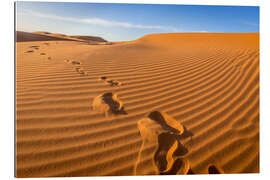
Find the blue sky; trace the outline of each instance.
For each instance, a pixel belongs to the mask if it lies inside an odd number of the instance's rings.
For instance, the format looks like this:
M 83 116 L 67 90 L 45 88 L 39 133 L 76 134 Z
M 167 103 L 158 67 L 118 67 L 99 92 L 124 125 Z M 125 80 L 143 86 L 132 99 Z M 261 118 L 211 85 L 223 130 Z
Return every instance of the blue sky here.
M 177 5 L 143 4 L 91 3 L 43 2 L 17 2 L 16 6 L 17 18 L 17 30 L 29 32 L 40 31 L 46 31 L 56 33 L 61 33 L 71 35 L 87 35 L 100 36 L 110 41 L 117 41 L 134 40 L 146 34 L 155 33 L 195 32 L 259 32 L 259 7 L 251 6 L 217 6 L 195 5 Z

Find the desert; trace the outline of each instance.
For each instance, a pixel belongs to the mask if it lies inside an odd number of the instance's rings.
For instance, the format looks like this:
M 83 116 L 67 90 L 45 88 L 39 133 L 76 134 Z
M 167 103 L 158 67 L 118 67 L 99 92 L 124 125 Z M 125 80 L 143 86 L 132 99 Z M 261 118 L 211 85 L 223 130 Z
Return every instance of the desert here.
M 16 177 L 42 177 L 144 175 L 180 174 L 239 173 L 259 173 L 259 33 L 164 33 L 148 34 L 133 41 L 109 42 L 101 37 L 87 36 L 74 36 L 45 32 L 18 32 L 16 46 L 16 154 Z

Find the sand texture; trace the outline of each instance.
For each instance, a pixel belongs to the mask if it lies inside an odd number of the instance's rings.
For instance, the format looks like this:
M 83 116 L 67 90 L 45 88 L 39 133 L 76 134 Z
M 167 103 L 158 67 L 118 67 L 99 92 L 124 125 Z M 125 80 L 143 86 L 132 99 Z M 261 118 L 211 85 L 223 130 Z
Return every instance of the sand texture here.
M 134 41 L 109 43 L 98 38 L 92 44 L 93 39 L 79 36 L 67 37 L 57 34 L 43 37 L 45 32 L 29 33 L 29 38 L 16 42 L 16 177 L 83 176 L 131 175 L 166 174 L 246 173 L 259 173 L 259 33 L 199 33 L 153 34 L 144 36 Z

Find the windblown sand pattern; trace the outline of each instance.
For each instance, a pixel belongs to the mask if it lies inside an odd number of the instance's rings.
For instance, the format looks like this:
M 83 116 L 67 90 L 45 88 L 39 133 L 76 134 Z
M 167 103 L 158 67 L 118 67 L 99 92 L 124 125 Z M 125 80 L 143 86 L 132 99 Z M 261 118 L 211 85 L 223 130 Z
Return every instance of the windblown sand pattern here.
M 182 33 L 180 34 L 158 34 L 148 35 L 134 41 L 117 43 L 109 45 L 92 45 L 77 41 L 61 41 L 61 40 L 17 42 L 16 63 L 16 177 L 79 176 L 127 175 L 158 174 L 186 174 L 188 169 L 195 174 L 218 173 L 259 173 L 259 33 L 227 34 L 203 33 Z M 165 125 L 159 120 L 154 123 L 158 123 L 160 130 L 156 140 L 145 143 L 144 138 L 137 124 L 143 119 L 153 120 L 157 117 L 164 117 Z M 99 101 L 98 109 L 105 107 L 108 111 L 124 109 L 125 113 L 109 113 L 107 116 L 92 107 L 94 100 Z M 122 86 L 113 86 L 106 83 L 108 79 L 117 82 L 121 82 Z M 169 124 L 166 117 L 177 123 Z M 176 127 L 184 127 L 180 132 Z M 152 117 L 151 112 L 158 112 Z

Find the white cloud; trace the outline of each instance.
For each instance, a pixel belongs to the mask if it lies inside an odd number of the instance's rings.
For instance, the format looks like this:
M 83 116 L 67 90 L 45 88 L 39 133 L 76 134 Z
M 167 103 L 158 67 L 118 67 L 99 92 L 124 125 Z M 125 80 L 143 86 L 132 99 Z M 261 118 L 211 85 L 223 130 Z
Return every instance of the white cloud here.
M 146 25 L 134 24 L 126 22 L 111 21 L 99 18 L 87 18 L 83 19 L 68 17 L 66 17 L 54 15 L 45 14 L 32 11 L 26 11 L 31 15 L 36 16 L 44 18 L 48 18 L 50 19 L 66 21 L 80 23 L 96 25 L 108 27 L 117 27 L 128 28 L 147 29 L 156 29 L 170 31 L 177 32 L 181 31 L 178 29 L 173 27 L 156 25 Z

